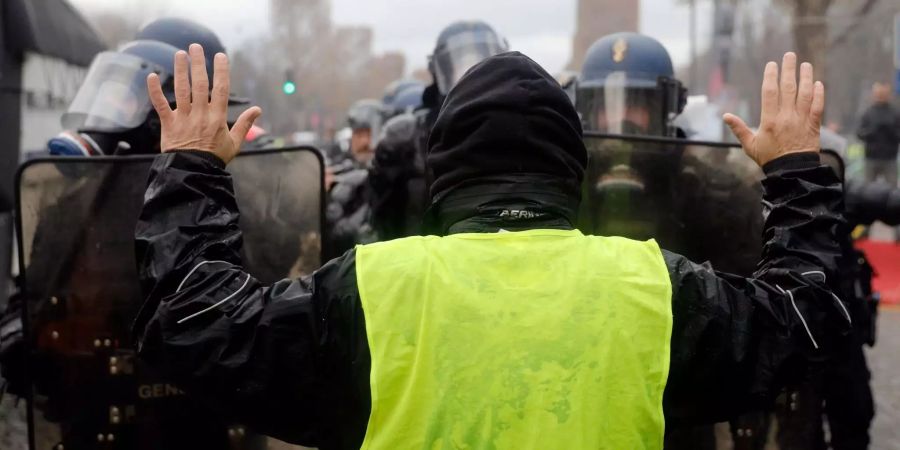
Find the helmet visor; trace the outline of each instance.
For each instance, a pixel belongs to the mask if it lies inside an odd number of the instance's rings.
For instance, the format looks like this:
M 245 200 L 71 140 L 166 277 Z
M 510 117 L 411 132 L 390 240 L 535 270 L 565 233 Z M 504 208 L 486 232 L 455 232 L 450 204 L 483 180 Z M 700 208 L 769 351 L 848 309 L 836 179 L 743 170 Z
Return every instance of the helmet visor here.
M 347 122 L 351 130 L 358 130 L 369 129 L 372 141 L 372 147 L 377 144 L 377 139 L 380 135 L 384 118 L 381 106 L 375 101 L 364 100 L 352 106 L 348 113 Z
M 576 106 L 581 117 L 584 130 L 613 134 L 647 135 L 667 136 L 669 121 L 666 103 L 656 83 L 643 78 L 630 78 L 626 72 L 612 72 L 602 80 L 581 84 L 576 91 Z
M 61 120 L 64 128 L 71 129 L 110 132 L 136 128 L 144 122 L 152 107 L 150 102 L 146 85 L 146 78 L 151 73 L 157 73 L 165 84 L 170 77 L 161 66 L 132 55 L 109 51 L 100 53 L 93 62 L 84 82 Z
M 446 94 L 462 77 L 469 69 L 486 58 L 508 50 L 508 46 L 505 40 L 501 40 L 495 33 L 486 31 L 467 31 L 448 38 L 443 49 L 432 56 L 433 60 L 436 82 L 441 93 Z

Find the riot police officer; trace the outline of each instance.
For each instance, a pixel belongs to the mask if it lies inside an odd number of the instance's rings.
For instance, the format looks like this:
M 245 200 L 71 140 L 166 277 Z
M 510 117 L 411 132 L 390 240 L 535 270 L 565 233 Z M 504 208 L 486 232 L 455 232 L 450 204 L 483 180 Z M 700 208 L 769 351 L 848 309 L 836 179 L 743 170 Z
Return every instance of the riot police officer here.
M 57 439 L 52 448 L 82 449 L 97 448 L 233 448 L 257 448 L 266 444 L 261 436 L 242 435 L 240 442 L 229 436 L 227 423 L 207 414 L 200 414 L 175 390 L 161 389 L 162 395 L 156 396 L 156 386 L 164 387 L 165 380 L 147 369 L 131 366 L 129 350 L 122 349 L 137 297 L 132 268 L 109 256 L 113 249 L 88 245 L 84 242 L 101 242 L 103 233 L 114 235 L 118 231 L 134 229 L 125 219 L 127 208 L 116 200 L 128 197 L 115 192 L 111 186 L 142 186 L 133 171 L 112 169 L 92 178 L 68 170 L 75 166 L 57 165 L 59 172 L 78 181 L 41 214 L 29 247 L 27 292 L 38 300 L 52 294 L 53 302 L 32 302 L 29 311 L 33 327 L 52 322 L 69 330 L 74 339 L 34 351 L 29 357 L 30 379 L 39 402 L 35 403 L 35 421 L 58 424 L 59 434 L 44 432 L 38 438 Z M 102 52 L 94 59 L 82 85 L 61 120 L 67 130 L 48 142 L 49 153 L 58 156 L 112 156 L 158 153 L 161 126 L 149 100 L 145 79 L 150 73 L 158 75 L 168 100 L 174 104 L 175 53 L 198 41 L 222 53 L 225 49 L 209 28 L 187 20 L 166 18 L 151 22 L 130 41 L 115 51 Z M 68 295 L 76 295 L 81 305 L 91 305 L 100 322 L 69 316 L 64 306 Z M 16 373 L 25 365 L 25 354 L 4 354 L 4 371 Z M 16 395 L 23 395 L 31 388 L 22 382 L 13 384 Z M 3 353 L 22 348 L 3 341 Z M 21 334 L 9 333 L 10 321 L 4 318 L 4 337 Z M 89 344 L 99 335 L 107 336 L 96 345 Z M 97 275 L 112 273 L 118 276 L 101 279 Z M 47 330 L 33 328 L 35 337 Z M 44 292 L 44 285 L 59 292 Z M 65 247 L 65 254 L 53 253 Z M 108 366 L 98 374 L 97 367 Z
M 587 51 L 576 90 L 576 104 L 582 119 L 584 130 L 614 134 L 661 136 L 676 136 L 677 130 L 673 124 L 674 119 L 682 112 L 686 103 L 687 91 L 680 81 L 675 78 L 671 58 L 661 43 L 648 36 L 626 32 L 605 36 L 594 43 Z
M 378 101 L 371 99 L 357 101 L 350 109 L 347 118 L 348 125 L 352 132 L 350 144 L 350 152 L 355 162 L 355 167 L 365 167 L 371 162 L 384 120 L 385 113 L 383 107 Z
M 328 200 L 326 210 L 326 238 L 325 253 L 326 257 L 337 257 L 357 244 L 371 241 L 370 210 L 367 180 L 369 175 L 368 169 L 375 154 L 375 149 L 380 135 L 385 114 L 382 104 L 374 99 L 365 99 L 354 103 L 348 112 L 347 125 L 352 131 L 350 142 L 350 152 L 351 158 L 338 165 L 327 168 L 325 184 L 328 191 Z
M 761 244 L 759 235 L 762 219 L 758 203 L 759 189 L 748 177 L 738 177 L 723 165 L 716 167 L 694 156 L 684 144 L 670 141 L 655 142 L 612 139 L 588 139 L 590 161 L 580 219 L 583 231 L 645 239 L 653 237 L 669 247 L 698 260 L 709 261 L 718 269 L 748 275 L 753 271 Z M 675 77 L 671 58 L 662 44 L 650 37 L 634 33 L 616 33 L 597 40 L 587 52 L 576 90 L 576 106 L 586 133 L 672 138 L 684 135 L 673 123 L 685 106 L 687 90 Z M 736 234 L 744 239 L 733 239 Z
M 750 178 L 739 176 L 725 164 L 714 165 L 693 155 L 683 143 L 608 140 L 589 140 L 590 160 L 580 221 L 582 230 L 601 234 L 618 234 L 640 239 L 655 238 L 662 244 L 700 261 L 709 261 L 717 269 L 747 275 L 752 274 L 761 246 L 762 213 L 758 202 L 759 188 Z M 686 105 L 687 90 L 675 76 L 671 57 L 663 45 L 653 38 L 636 33 L 614 33 L 599 39 L 587 51 L 576 89 L 576 103 L 585 131 L 604 134 L 670 138 L 683 138 L 685 133 L 673 124 Z M 712 426 L 697 427 L 669 427 L 666 448 L 714 449 L 716 444 Z M 725 161 L 729 149 L 713 149 L 718 155 L 712 160 Z
M 187 49 L 192 42 L 199 42 L 217 52 L 225 52 L 225 48 L 215 34 L 206 26 L 181 18 L 160 18 L 149 23 L 137 33 L 132 41 L 125 44 L 116 52 L 102 52 L 92 63 L 84 82 L 63 117 L 61 122 L 65 131 L 47 143 L 51 154 L 79 156 L 149 154 L 158 151 L 155 143 L 159 135 L 159 124 L 146 97 L 146 88 L 136 81 L 151 71 L 160 74 L 170 100 L 175 101 L 172 85 L 172 60 L 175 51 Z M 232 97 L 229 104 L 243 104 L 248 101 Z
M 392 138 L 383 140 L 376 153 L 369 179 L 373 194 L 373 227 L 379 232 L 379 239 L 389 239 L 417 234 L 421 230 L 428 200 L 429 177 L 425 162 L 425 155 L 430 132 L 445 97 L 468 69 L 486 58 L 508 50 L 508 42 L 488 24 L 482 21 L 457 21 L 445 27 L 438 36 L 433 53 L 429 56 L 428 67 L 434 82 L 423 89 L 420 106 L 411 112 L 397 116 L 386 126 L 385 135 Z
M 371 221 L 375 235 L 381 240 L 388 240 L 413 235 L 421 231 L 421 219 L 424 215 L 427 198 L 427 191 L 423 175 L 424 162 L 417 150 L 416 139 L 419 131 L 417 119 L 413 114 L 405 113 L 392 118 L 386 122 L 372 166 L 369 170 L 369 201 L 372 213 Z
M 84 82 L 62 118 L 62 124 L 66 130 L 48 141 L 49 154 L 56 156 L 84 156 L 138 154 L 147 154 L 158 151 L 157 144 L 159 133 L 158 121 L 146 95 L 146 88 L 142 81 L 151 71 L 160 74 L 174 101 L 171 79 L 173 73 L 172 60 L 178 49 L 170 44 L 153 39 L 129 41 L 118 51 L 109 51 L 99 54 L 92 63 Z M 24 395 L 20 381 L 22 364 L 13 362 L 19 358 L 13 355 L 13 350 L 19 347 L 8 341 L 3 344 L 3 372 L 10 380 L 13 394 Z M 185 25 L 185 21 L 178 19 L 162 19 L 148 24 L 147 28 L 159 30 L 159 25 L 174 24 Z M 7 315 L 15 315 L 19 305 L 11 304 Z M 212 45 L 219 41 L 206 40 Z M 197 29 L 206 29 L 197 24 Z M 192 28 L 181 28 L 188 31 Z
M 383 107 L 387 118 L 395 117 L 400 114 L 412 112 L 422 107 L 422 95 L 426 86 L 423 82 L 413 79 L 399 79 L 391 83 L 385 88 L 385 92 L 382 98 Z

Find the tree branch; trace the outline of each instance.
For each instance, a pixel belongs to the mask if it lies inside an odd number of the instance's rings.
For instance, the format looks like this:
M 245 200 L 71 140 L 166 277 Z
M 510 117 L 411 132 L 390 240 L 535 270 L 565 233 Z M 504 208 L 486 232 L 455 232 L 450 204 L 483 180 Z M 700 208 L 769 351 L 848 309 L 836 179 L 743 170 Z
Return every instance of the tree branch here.
M 860 20 L 856 20 L 847 26 L 841 34 L 829 43 L 829 48 L 846 42 L 856 29 L 861 25 L 862 21 Z M 868 14 L 880 0 L 866 0 L 856 12 L 855 17 L 859 19 Z

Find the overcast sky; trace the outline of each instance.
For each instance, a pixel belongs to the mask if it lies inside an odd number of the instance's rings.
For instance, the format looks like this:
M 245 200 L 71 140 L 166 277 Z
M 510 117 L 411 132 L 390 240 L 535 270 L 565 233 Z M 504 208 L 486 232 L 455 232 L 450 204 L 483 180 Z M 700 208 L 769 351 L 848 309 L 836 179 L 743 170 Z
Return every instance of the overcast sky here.
M 399 50 L 406 54 L 408 70 L 423 67 L 440 29 L 450 22 L 460 19 L 482 19 L 491 24 L 510 41 L 511 48 L 529 55 L 552 73 L 561 70 L 568 61 L 571 51 L 571 39 L 575 29 L 576 0 L 332 0 L 334 21 L 339 24 L 369 25 L 374 29 L 375 51 Z M 119 11 L 140 17 L 156 17 L 162 15 L 174 15 L 188 17 L 207 24 L 217 32 L 227 47 L 234 47 L 242 41 L 264 32 L 268 22 L 267 0 L 70 0 L 76 7 L 86 10 L 104 10 Z M 642 0 L 640 28 L 642 32 L 660 39 L 671 53 L 676 65 L 685 64 L 689 59 L 688 7 L 676 5 L 676 0 Z M 700 0 L 698 10 L 699 37 L 702 46 L 708 39 L 711 13 L 709 3 Z

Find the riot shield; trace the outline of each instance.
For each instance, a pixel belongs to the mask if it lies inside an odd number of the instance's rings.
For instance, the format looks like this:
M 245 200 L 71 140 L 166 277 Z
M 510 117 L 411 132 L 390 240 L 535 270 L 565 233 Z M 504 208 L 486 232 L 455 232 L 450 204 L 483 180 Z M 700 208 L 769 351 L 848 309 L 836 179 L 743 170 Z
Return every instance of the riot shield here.
M 29 434 L 31 449 L 118 449 L 141 450 L 252 449 L 265 448 L 265 440 L 195 404 L 185 394 L 135 357 L 130 336 L 130 327 L 141 303 L 134 253 L 134 229 L 142 204 L 151 157 L 119 158 L 64 158 L 31 161 L 20 169 L 17 183 L 19 252 L 27 301 L 24 319 L 30 352 L 29 375 L 33 387 L 29 401 Z M 312 272 L 320 263 L 323 199 L 321 158 L 315 149 L 298 148 L 252 152 L 239 156 L 227 168 L 233 174 L 243 236 L 244 267 L 264 283 Z
M 727 144 L 696 142 L 682 140 L 590 134 L 584 138 L 589 155 L 578 227 L 586 234 L 623 236 L 635 239 L 656 239 L 662 248 L 681 254 L 696 262 L 710 262 L 716 270 L 746 275 L 752 273 L 761 256 L 763 217 L 760 180 L 764 177 L 757 165 L 745 155 L 741 148 Z

